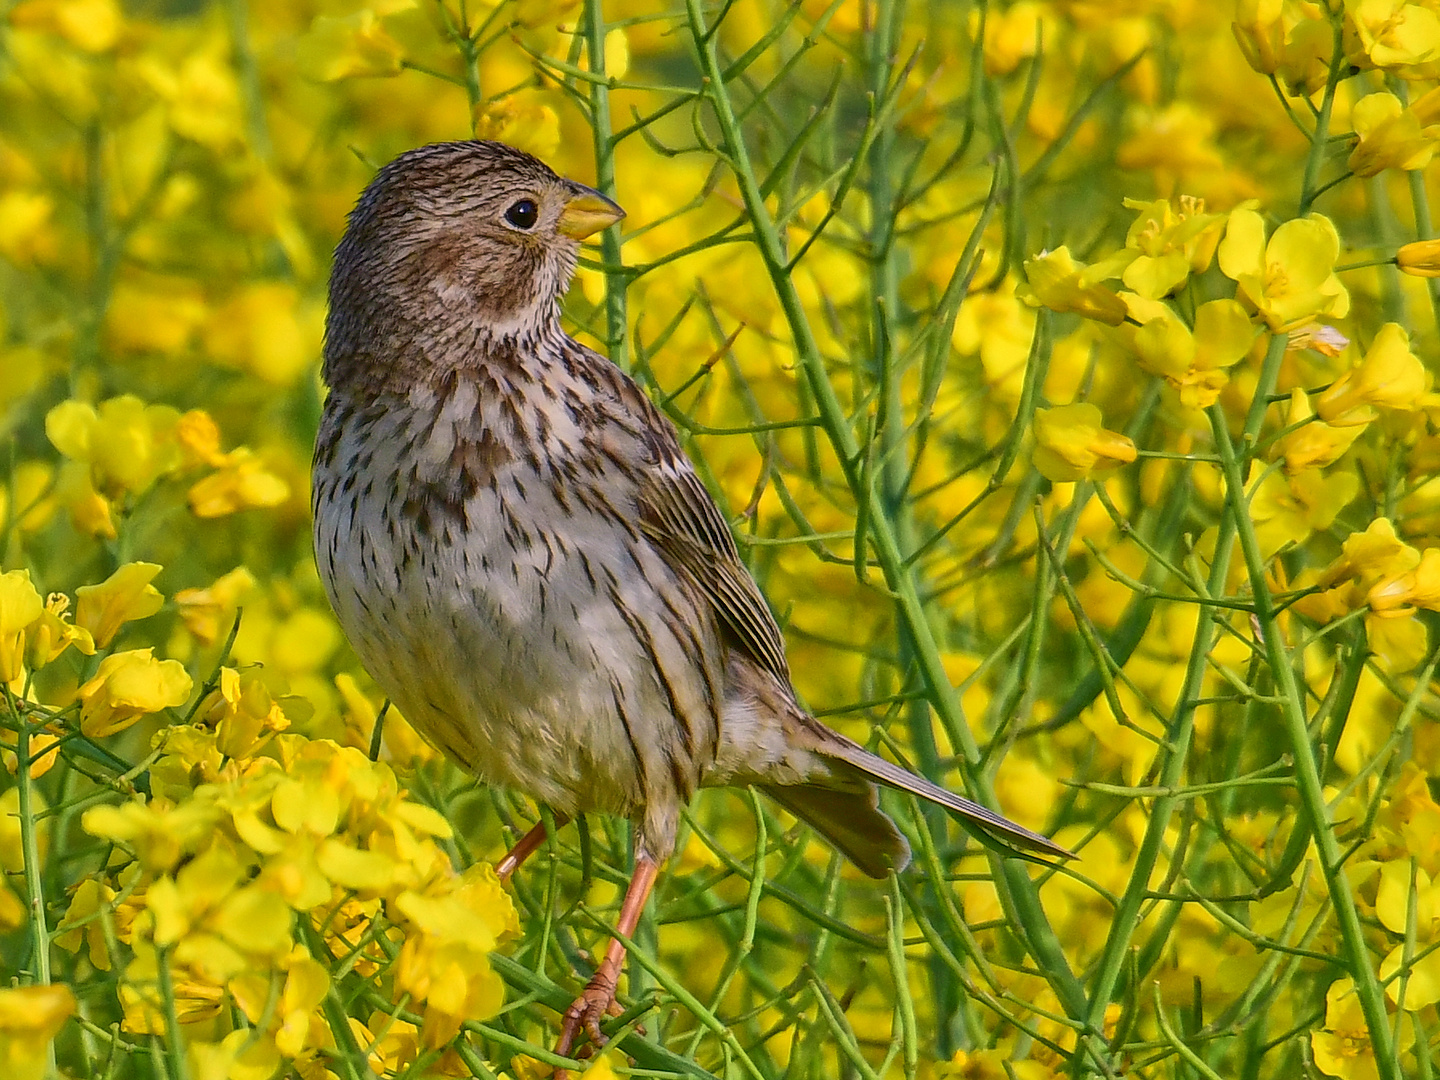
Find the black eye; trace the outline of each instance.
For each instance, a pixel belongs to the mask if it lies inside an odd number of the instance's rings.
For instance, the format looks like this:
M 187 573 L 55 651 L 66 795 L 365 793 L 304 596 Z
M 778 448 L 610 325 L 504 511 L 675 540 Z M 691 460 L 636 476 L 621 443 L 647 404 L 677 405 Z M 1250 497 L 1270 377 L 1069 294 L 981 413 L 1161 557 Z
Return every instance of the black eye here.
M 528 230 L 535 224 L 538 218 L 538 209 L 536 203 L 532 200 L 527 198 L 518 201 L 508 208 L 505 214 L 506 220 L 515 227 Z

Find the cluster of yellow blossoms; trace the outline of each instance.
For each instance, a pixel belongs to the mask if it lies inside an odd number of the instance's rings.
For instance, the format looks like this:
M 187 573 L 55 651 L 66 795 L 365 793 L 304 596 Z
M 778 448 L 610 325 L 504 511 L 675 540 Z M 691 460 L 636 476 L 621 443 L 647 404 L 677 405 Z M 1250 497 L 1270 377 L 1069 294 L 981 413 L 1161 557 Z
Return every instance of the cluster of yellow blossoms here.
M 454 835 L 443 815 L 407 794 L 389 765 L 372 761 L 358 749 L 284 733 L 291 723 L 259 671 L 221 666 L 198 697 L 183 664 L 157 659 L 149 647 L 108 652 L 74 694 L 79 718 L 13 697 L 10 716 L 27 727 L 27 778 L 38 781 L 57 763 L 65 730 L 74 728 L 93 741 L 117 735 L 146 718 L 161 719 L 145 769 L 146 797 L 84 810 L 82 830 L 112 846 L 101 871 L 76 884 L 53 944 L 84 956 L 95 972 L 117 972 L 123 1033 L 175 1035 L 166 1023 L 184 1025 L 194 1076 L 269 1077 L 286 1064 L 308 1076 L 326 1072 L 316 1061 L 340 1045 L 382 1070 L 407 1067 L 451 1041 L 464 1021 L 492 1015 L 504 999 L 487 954 L 517 929 L 514 909 L 487 864 L 458 873 L 444 844 Z M 42 601 L 25 570 L 0 574 L 0 679 L 16 694 L 69 647 L 91 658 L 109 646 L 124 624 L 155 615 L 165 600 L 150 583 L 161 567 L 132 562 L 101 585 L 79 588 L 72 622 L 66 596 Z M 350 1017 L 337 1035 L 323 1006 L 338 981 L 365 1001 L 369 1024 Z M 28 1008 L 64 1020 L 49 986 L 0 1002 L 20 1015 Z M 0 917 L 9 928 L 25 925 L 25 908 L 12 891 L 0 885 Z M 0 795 L 10 819 L 2 831 L 19 849 L 18 787 Z M 15 1049 L 17 1069 L 43 1059 L 47 1034 L 28 1055 Z M 51 841 L 47 820 L 39 819 L 35 844 L 42 860 Z M 6 849 L 6 870 L 21 872 L 25 853 Z M 9 765 L 16 770 L 15 731 L 9 730 Z

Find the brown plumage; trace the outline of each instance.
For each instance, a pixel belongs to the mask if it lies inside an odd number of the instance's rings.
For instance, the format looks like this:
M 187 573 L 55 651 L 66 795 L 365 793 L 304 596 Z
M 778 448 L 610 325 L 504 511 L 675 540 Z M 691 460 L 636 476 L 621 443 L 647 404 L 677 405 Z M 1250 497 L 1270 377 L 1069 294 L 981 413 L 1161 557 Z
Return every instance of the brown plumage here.
M 877 802 L 877 781 L 938 803 L 994 837 L 1053 856 L 1069 854 L 1041 836 L 871 754 L 803 712 L 794 698 L 780 629 L 736 549 L 728 524 L 682 451 L 673 428 L 632 380 L 561 330 L 558 303 L 573 273 L 579 241 L 623 216 L 615 204 L 516 150 L 488 141 L 424 146 L 382 168 L 358 202 L 335 256 L 323 375 L 331 388 L 316 446 L 313 493 L 316 553 L 322 578 L 347 635 L 374 678 L 423 734 L 486 782 L 515 787 L 568 817 L 596 810 L 625 816 L 635 823 L 637 872 L 621 915 L 621 931 L 631 932 L 659 866 L 673 852 L 680 809 L 700 786 L 754 784 L 814 827 L 865 872 L 878 878 L 909 863 L 909 845 Z M 560 1048 L 567 1054 L 582 1027 L 598 1039 L 623 954 L 613 943 L 605 961 L 567 1017 Z M 533 845 L 533 837 L 501 865 L 507 876 Z

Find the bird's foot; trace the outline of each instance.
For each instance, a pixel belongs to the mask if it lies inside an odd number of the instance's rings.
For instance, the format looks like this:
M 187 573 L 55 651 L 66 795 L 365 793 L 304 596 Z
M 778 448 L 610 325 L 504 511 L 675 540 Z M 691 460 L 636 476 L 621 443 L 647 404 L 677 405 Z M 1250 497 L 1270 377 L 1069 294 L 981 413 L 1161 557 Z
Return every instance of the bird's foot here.
M 564 1015 L 560 1038 L 556 1046 L 556 1053 L 567 1057 L 572 1056 L 572 1050 L 582 1030 L 597 1051 L 609 1041 L 600 1028 L 601 1021 L 607 1016 L 620 1016 L 623 1011 L 615 1000 L 617 990 L 615 979 L 601 968 L 591 979 Z M 554 1074 L 553 1080 L 568 1080 L 568 1072 L 562 1069 Z

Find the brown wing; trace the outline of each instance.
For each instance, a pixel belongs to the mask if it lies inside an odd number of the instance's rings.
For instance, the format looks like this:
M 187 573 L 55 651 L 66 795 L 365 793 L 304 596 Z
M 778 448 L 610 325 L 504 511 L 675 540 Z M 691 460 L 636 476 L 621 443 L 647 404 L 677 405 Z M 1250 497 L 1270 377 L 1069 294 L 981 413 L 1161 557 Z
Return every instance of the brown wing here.
M 686 573 L 698 586 L 746 652 L 788 686 L 789 674 L 783 638 L 763 595 L 740 558 L 727 521 L 679 448 L 666 440 L 654 448 L 659 461 L 644 472 L 639 495 L 642 530 L 672 564 Z

